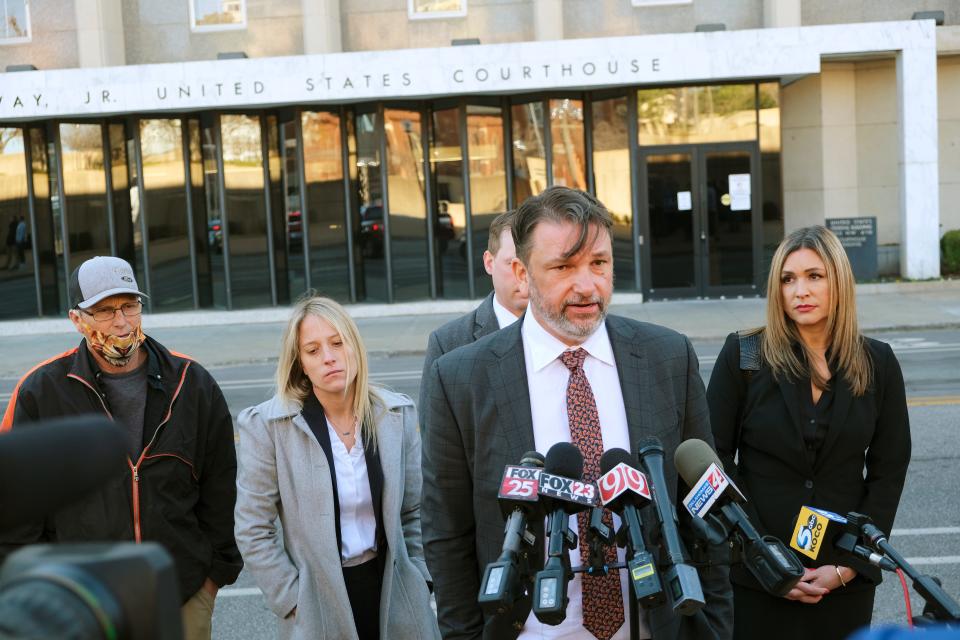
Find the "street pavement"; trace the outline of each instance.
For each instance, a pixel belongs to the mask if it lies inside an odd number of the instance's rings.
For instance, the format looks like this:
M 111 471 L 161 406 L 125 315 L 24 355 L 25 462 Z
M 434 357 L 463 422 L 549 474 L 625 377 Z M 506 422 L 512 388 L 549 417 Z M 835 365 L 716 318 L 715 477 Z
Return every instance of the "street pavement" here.
M 960 518 L 956 514 L 955 488 L 960 482 L 960 358 L 960 283 L 914 283 L 894 290 L 862 288 L 857 299 L 863 332 L 892 344 L 902 365 L 907 390 L 913 438 L 913 455 L 891 542 L 922 571 L 940 576 L 948 593 L 960 598 Z M 197 312 L 145 316 L 145 330 L 172 348 L 192 355 L 212 372 L 224 390 L 232 415 L 270 396 L 275 360 L 287 310 L 272 309 L 224 314 Z M 361 304 L 352 308 L 370 352 L 372 379 L 416 398 L 418 394 L 423 350 L 430 331 L 475 305 L 475 301 L 382 307 Z M 616 296 L 612 312 L 672 327 L 692 336 L 706 383 L 725 335 L 731 331 L 762 324 L 766 301 L 759 299 L 659 302 L 640 303 L 626 296 Z M 0 325 L 0 412 L 4 407 L 18 377 L 38 361 L 76 345 L 79 338 L 67 320 L 41 320 Z M 248 571 L 244 571 L 236 584 L 221 591 L 214 620 L 214 638 L 248 640 L 276 637 L 275 621 Z M 898 580 L 888 578 L 876 593 L 875 622 L 902 623 L 906 609 Z M 922 610 L 923 602 L 915 593 L 911 596 L 914 613 Z

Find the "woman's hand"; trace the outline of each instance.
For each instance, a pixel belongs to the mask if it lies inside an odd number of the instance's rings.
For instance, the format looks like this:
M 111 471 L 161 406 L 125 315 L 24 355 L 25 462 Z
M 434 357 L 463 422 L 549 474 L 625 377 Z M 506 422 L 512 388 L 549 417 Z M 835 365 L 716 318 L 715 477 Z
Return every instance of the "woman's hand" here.
M 819 602 L 823 596 L 829 593 L 830 589 L 818 583 L 825 579 L 825 572 L 821 571 L 826 567 L 821 567 L 816 569 L 805 569 L 804 575 L 791 591 L 787 593 L 784 597 L 788 599 L 797 601 L 808 604 L 815 604 Z M 835 571 L 834 573 L 834 580 L 839 584 Z M 833 571 L 832 566 L 829 567 Z

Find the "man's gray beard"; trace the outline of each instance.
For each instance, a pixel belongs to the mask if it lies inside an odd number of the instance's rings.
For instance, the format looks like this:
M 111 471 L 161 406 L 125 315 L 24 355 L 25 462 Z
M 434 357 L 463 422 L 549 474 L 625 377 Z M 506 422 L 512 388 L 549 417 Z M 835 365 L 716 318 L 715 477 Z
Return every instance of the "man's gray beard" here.
M 587 302 L 597 302 L 600 309 L 599 317 L 589 326 L 578 325 L 567 318 L 563 313 L 562 307 L 558 314 L 548 311 L 544 306 L 538 289 L 530 278 L 528 286 L 529 292 L 529 303 L 534 309 L 537 317 L 557 332 L 573 340 L 581 341 L 591 335 L 604 321 L 607 314 L 607 303 L 597 296 L 588 299 L 573 301 L 578 303 Z

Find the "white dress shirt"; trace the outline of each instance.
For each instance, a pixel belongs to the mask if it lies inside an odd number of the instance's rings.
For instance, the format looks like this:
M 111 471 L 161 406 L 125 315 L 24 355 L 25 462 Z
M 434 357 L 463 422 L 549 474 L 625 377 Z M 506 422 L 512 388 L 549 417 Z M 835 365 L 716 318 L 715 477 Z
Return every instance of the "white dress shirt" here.
M 558 357 L 566 350 L 572 349 L 546 331 L 529 307 L 521 329 L 536 450 L 545 455 L 554 443 L 571 441 L 566 401 L 566 391 L 570 372 Z M 621 387 L 614 357 L 605 324 L 601 324 L 580 346 L 588 352 L 583 368 L 596 400 L 604 450 L 617 447 L 632 451 Z M 543 625 L 531 611 L 518 640 L 547 639 L 594 639 L 583 627 L 582 586 L 581 574 L 577 572 L 568 587 L 569 604 L 565 621 L 557 626 Z M 628 585 L 625 570 L 620 570 L 625 622 L 613 637 L 617 640 L 627 640 L 630 636 L 629 622 Z M 650 638 L 644 611 L 640 610 L 640 638 Z M 578 547 L 569 552 L 571 566 L 583 565 Z M 579 535 L 577 516 L 570 516 L 570 528 Z M 618 559 L 622 562 L 625 557 L 624 549 L 618 549 Z M 614 525 L 619 529 L 620 519 L 614 514 Z
M 376 557 L 376 521 L 361 435 L 357 430 L 354 446 L 348 451 L 334 427 L 326 420 L 330 438 L 336 476 L 340 516 L 341 548 L 341 564 L 346 567 L 359 565 Z
M 519 318 L 507 309 L 497 300 L 496 295 L 493 296 L 493 307 L 498 323 L 500 329 L 506 328 L 518 320 Z

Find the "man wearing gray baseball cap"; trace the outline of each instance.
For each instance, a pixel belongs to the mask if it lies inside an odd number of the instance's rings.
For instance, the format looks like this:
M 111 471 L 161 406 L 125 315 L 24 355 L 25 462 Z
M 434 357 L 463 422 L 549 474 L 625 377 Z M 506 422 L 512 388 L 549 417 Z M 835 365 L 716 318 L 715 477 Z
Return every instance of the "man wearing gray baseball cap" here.
M 67 288 L 71 305 L 68 316 L 83 338 L 79 346 L 43 362 L 29 371 L 16 386 L 0 425 L 0 432 L 27 427 L 37 421 L 88 413 L 105 413 L 127 433 L 129 450 L 126 467 L 96 493 L 41 522 L 26 523 L 0 532 L 0 562 L 19 546 L 41 542 L 124 541 L 157 541 L 174 557 L 180 585 L 185 639 L 209 640 L 215 596 L 219 588 L 235 581 L 243 565 L 234 537 L 236 459 L 232 419 L 220 388 L 206 369 L 182 354 L 172 352 L 145 334 L 141 326 L 143 297 L 130 264 L 120 258 L 100 256 L 87 260 L 73 271 Z

